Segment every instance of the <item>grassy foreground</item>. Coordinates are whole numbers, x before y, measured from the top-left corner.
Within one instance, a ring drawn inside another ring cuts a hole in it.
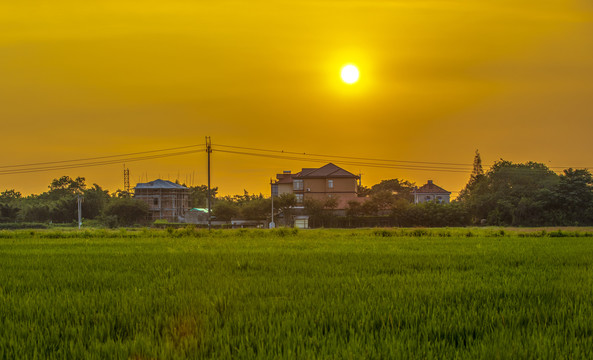
[[[208,232],[187,229],[163,231],[0,231],[0,359],[53,358],[58,359],[281,358],[593,358],[593,238],[591,233],[541,232],[519,233],[500,230],[319,230],[294,232],[288,229]]]

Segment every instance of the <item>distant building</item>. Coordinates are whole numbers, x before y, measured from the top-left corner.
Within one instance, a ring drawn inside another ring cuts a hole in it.
[[[279,195],[286,193],[290,193],[296,195],[297,206],[302,206],[305,201],[309,199],[322,200],[329,198],[336,198],[338,203],[337,209],[347,209],[349,201],[360,201],[357,194],[359,176],[353,174],[331,163],[318,168],[303,168],[300,172],[293,174],[289,171],[285,171],[281,174],[276,174],[277,181],[272,184],[272,194]]]
[[[442,188],[434,184],[432,180],[428,180],[427,184],[426,184],[419,188],[415,188],[412,192],[414,196],[414,204],[429,202],[450,203],[450,196],[451,192],[449,192]]]
[[[193,208],[191,209],[185,213],[185,219],[187,223],[196,224],[208,224],[209,213],[207,208]]]
[[[165,180],[158,179],[147,183],[138,183],[134,189],[135,193],[134,197],[147,203],[149,208],[149,219],[153,221],[155,220],[162,219],[172,222],[184,222],[186,211],[189,207],[189,190],[187,187]]]

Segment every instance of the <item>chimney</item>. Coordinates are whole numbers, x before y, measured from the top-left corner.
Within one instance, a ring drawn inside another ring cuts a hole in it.
[[[430,185],[434,184],[433,183],[433,180],[428,180],[427,184],[428,183]]]
[[[284,169],[283,174],[291,174],[291,171],[289,170],[285,170]]]

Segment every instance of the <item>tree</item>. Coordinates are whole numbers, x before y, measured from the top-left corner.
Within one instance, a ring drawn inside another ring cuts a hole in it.
[[[379,191],[375,191],[371,196],[369,202],[373,203],[374,207],[378,212],[383,211],[388,211],[392,209],[397,200],[404,200],[404,198],[399,198],[394,195],[390,190],[383,190]]]
[[[112,198],[109,203],[105,208],[103,214],[103,222],[113,226],[130,226],[135,224],[146,223],[149,212],[148,206],[144,201],[132,198]]]
[[[347,202],[348,206],[346,211],[346,215],[349,216],[353,217],[362,215],[362,205],[361,203],[357,201],[352,200]]]
[[[189,194],[189,206],[193,208],[206,208],[208,199],[208,189],[207,185],[199,185],[188,188],[190,189]],[[211,197],[214,201],[218,193],[218,187],[213,187],[215,188],[211,188]]]
[[[254,199],[243,204],[240,208],[240,214],[242,218],[252,220],[263,220],[270,216],[271,212],[271,199],[267,199],[261,198]]]
[[[231,201],[220,200],[214,205],[213,209],[213,214],[217,220],[229,221],[233,218],[235,218],[240,214],[240,210],[239,206]]]
[[[559,182],[555,191],[558,218],[556,219],[559,224],[564,225],[589,225],[593,224],[593,176],[587,169],[575,169],[570,168],[563,171],[559,178]]]
[[[21,193],[13,189],[11,190],[6,190],[0,194],[0,222],[13,222],[17,221],[17,217],[21,209],[19,206],[19,201],[22,197]]]
[[[83,193],[82,216],[87,219],[93,219],[100,215],[108,202],[110,198],[108,190],[104,190],[97,184],[93,184],[93,188],[85,189]]]
[[[7,202],[20,199],[22,198],[22,194],[14,189],[10,189],[9,191],[8,189],[0,193],[0,201],[5,202]]]
[[[334,209],[337,207],[338,203],[337,199],[333,197],[328,197],[323,199],[308,199],[304,201],[304,207],[306,212],[310,217],[309,222],[313,224],[317,224],[319,226],[324,226],[330,223],[335,216],[332,211]]]
[[[394,199],[404,199],[410,202],[414,201],[412,192],[414,189],[414,183],[405,180],[401,180],[396,178],[396,179],[383,180],[379,183],[372,186],[371,189],[371,195],[379,193],[389,192]]]
[[[78,177],[75,179],[73,179],[68,176],[62,176],[61,178],[55,179],[50,183],[48,195],[51,200],[56,200],[65,196],[71,195],[78,194],[82,193],[86,187],[85,181],[85,177]]]
[[[559,182],[558,175],[542,164],[533,162],[521,164],[515,164],[509,161],[499,160],[493,165],[486,175],[477,177],[470,187],[466,195],[459,200],[469,209],[475,223],[485,218],[490,225],[523,225],[532,226],[553,224],[554,190]]]
[[[461,190],[458,197],[458,200],[462,200],[469,196],[470,192],[475,188],[476,183],[484,177],[484,172],[482,166],[482,161],[478,149],[476,149],[473,165],[473,170],[469,180],[464,189]]]
[[[284,193],[274,198],[274,206],[278,211],[278,213],[283,213],[285,223],[289,222],[291,221],[292,209],[294,207],[297,205],[296,196],[291,193]]]
[[[274,198],[274,207],[284,212],[285,211],[297,205],[296,198],[295,194],[289,193],[284,193]]]
[[[363,185],[361,185],[357,187],[357,196],[360,197],[365,197],[370,195],[371,194],[371,190],[370,188]]]
[[[115,198],[131,198],[133,194],[130,192],[125,190],[117,189],[111,196]]]
[[[24,206],[21,215],[22,219],[27,222],[44,222],[50,220],[50,207],[47,203],[43,202],[34,201]]]
[[[20,210],[20,208],[14,205],[13,204],[0,202],[0,222],[14,222],[17,220],[17,216]]]

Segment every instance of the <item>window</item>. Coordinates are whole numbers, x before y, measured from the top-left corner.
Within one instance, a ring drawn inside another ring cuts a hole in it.
[[[303,182],[302,178],[301,180],[296,179],[298,180],[293,180],[293,189],[296,190],[303,190]]]
[[[334,187],[334,181],[330,179],[329,181],[328,179],[328,187],[329,189],[333,189]]]
[[[298,204],[302,204],[303,202],[303,194],[295,194],[296,199],[296,203]]]
[[[425,200],[428,201],[432,200],[431,199],[431,197],[430,196],[426,196]]]

